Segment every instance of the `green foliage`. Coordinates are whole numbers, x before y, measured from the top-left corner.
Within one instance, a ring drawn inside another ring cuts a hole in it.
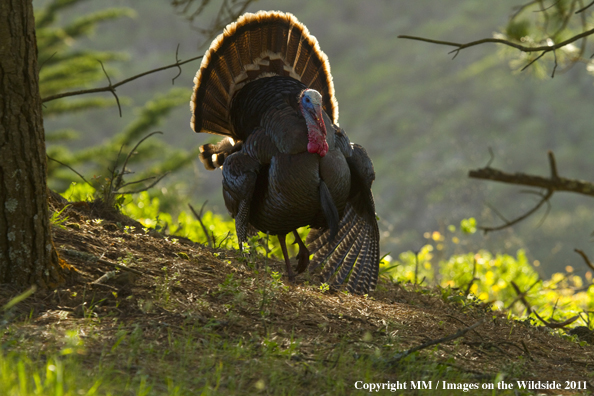
[[[161,269],[163,272],[163,276],[157,281],[155,293],[156,300],[162,305],[169,308],[171,307],[171,290],[173,286],[180,284],[179,278],[181,273],[177,272],[170,274],[168,269],[166,266]]]
[[[80,325],[60,340],[63,345],[57,352],[45,352],[42,357],[31,358],[31,353],[16,351],[7,352],[0,347],[0,395],[37,396],[154,395],[247,395],[263,393],[274,395],[301,395],[311,393],[312,387],[321,394],[352,394],[354,379],[369,382],[379,382],[387,369],[397,373],[399,381],[407,382],[420,379],[429,381],[466,382],[478,380],[461,370],[454,370],[446,364],[434,362],[415,354],[403,359],[396,369],[388,363],[393,357],[398,344],[388,335],[366,332],[362,338],[366,348],[351,340],[339,340],[330,346],[316,340],[316,348],[308,347],[310,341],[274,331],[266,335],[235,336],[212,329],[218,323],[214,320],[203,326],[185,324],[174,327],[166,323],[161,325],[175,328],[158,340],[146,336],[141,326],[125,326],[111,337],[102,339],[103,351],[85,359],[87,336],[83,338],[78,335],[79,331],[93,331]],[[450,395],[451,391],[435,390],[432,395]],[[375,339],[384,340],[380,345]]]
[[[475,218],[470,217],[472,218],[464,219],[463,219],[460,224],[460,228],[463,233],[468,234],[474,234],[477,230],[476,226],[476,222]]]
[[[152,196],[147,192],[140,192],[134,200],[130,199],[122,206],[123,213],[137,220],[147,227],[158,229],[163,229],[167,223],[171,235],[177,235],[182,236],[199,243],[207,244],[208,240],[199,222],[191,212],[181,211],[175,220],[171,214],[160,211],[160,200],[157,196]],[[225,219],[222,215],[215,214],[211,211],[207,211],[202,215],[202,220],[210,236],[214,238],[214,243],[216,247],[227,248],[238,248],[237,242],[235,236],[235,225],[232,219]]]
[[[543,46],[556,44],[564,41],[591,28],[591,16],[586,13],[579,14],[575,12],[585,5],[580,2],[569,0],[555,1],[551,6],[546,6],[541,2],[533,2],[518,7],[516,12],[512,14],[504,31],[496,36],[520,43],[527,46]],[[546,70],[553,62],[555,68],[559,67],[563,68],[568,67],[579,61],[582,61],[586,45],[578,41],[561,48],[540,63],[528,68],[528,72],[540,77],[548,77],[552,73]],[[527,63],[535,59],[540,53],[528,54],[507,48],[501,51],[510,59],[512,67],[519,69],[524,67]]]
[[[526,292],[526,300],[544,317],[552,317],[561,320],[580,313],[590,311],[594,308],[594,298],[584,286],[592,281],[592,273],[586,273],[585,278],[576,274],[573,268],[567,267],[565,273],[556,273],[548,280],[543,280],[537,271],[539,261],[530,263],[524,251],[520,249],[515,256],[504,254],[494,254],[483,249],[473,252],[454,253],[448,256],[440,253],[453,249],[460,250],[461,241],[457,234],[446,237],[438,232],[428,233],[431,242],[423,246],[419,252],[404,252],[395,260],[388,256],[382,262],[382,267],[397,266],[387,272],[387,276],[398,282],[415,282],[415,274],[418,283],[441,286],[444,299],[451,301],[455,300],[464,303],[473,299],[491,304],[494,309],[510,309],[514,316],[523,317],[527,312],[521,302],[516,301],[517,293],[512,285],[513,281],[522,292]],[[448,231],[455,232],[456,226],[450,226]],[[462,223],[467,223],[470,219],[464,219]]]
[[[0,394],[26,396],[40,395],[55,396],[96,395],[101,384],[100,380],[89,379],[79,375],[75,364],[69,358],[67,364],[62,357],[52,357],[41,367],[30,360],[26,355],[17,353],[7,353],[0,351]]]
[[[530,24],[529,20],[520,20],[518,21],[514,20],[510,20],[506,28],[506,33],[508,37],[514,40],[519,41],[523,38],[529,34]]]
[[[11,299],[10,301],[0,308],[1,311],[7,311],[14,306],[20,302],[24,300],[33,294],[36,290],[36,286],[31,286],[29,289],[17,296]]]
[[[69,188],[61,194],[65,198],[70,201],[74,202],[81,201],[89,201],[93,200],[96,190],[93,186],[83,183],[72,182]]]
[[[61,210],[57,212],[52,212],[50,216],[50,224],[56,226],[57,226],[63,229],[65,228],[63,224],[67,221],[69,217],[68,216],[62,217],[62,213],[71,205],[67,205]]]

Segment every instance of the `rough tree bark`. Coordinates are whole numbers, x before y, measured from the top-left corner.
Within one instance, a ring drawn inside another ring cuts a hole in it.
[[[46,160],[41,101],[38,83],[37,51],[32,0],[1,0],[0,5],[0,284],[7,283],[19,286],[29,286],[35,284],[41,287],[54,287],[61,281],[61,274],[59,260],[52,243],[48,212],[48,192],[46,182]]]

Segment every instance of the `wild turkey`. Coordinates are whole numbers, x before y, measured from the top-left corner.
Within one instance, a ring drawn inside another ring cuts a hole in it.
[[[310,271],[325,263],[321,278],[337,288],[347,280],[346,289],[354,293],[366,293],[376,286],[379,268],[379,233],[371,187],[375,175],[372,163],[363,147],[351,143],[344,131],[338,127],[338,108],[328,61],[315,39],[291,13],[261,11],[255,14],[247,13],[231,24],[212,43],[194,80],[195,86],[191,101],[192,117],[191,125],[195,131],[227,136],[220,143],[201,146],[201,160],[207,169],[222,167],[224,201],[234,219],[240,247],[254,228],[277,236],[284,254],[289,280],[294,281],[295,277],[286,249],[285,235],[293,231],[299,248],[297,272],[302,272],[311,264]],[[295,229],[304,226],[310,226],[306,248]],[[315,255],[309,264],[310,253]]]

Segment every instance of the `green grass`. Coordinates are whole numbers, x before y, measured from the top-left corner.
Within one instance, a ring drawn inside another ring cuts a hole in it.
[[[445,381],[452,383],[476,383],[480,382],[448,365],[431,362],[415,353],[391,367],[388,360],[394,355],[392,343],[381,346],[346,339],[336,345],[320,345],[316,354],[308,356],[303,355],[301,341],[288,334],[249,338],[241,337],[225,337],[207,325],[200,328],[188,327],[160,331],[160,337],[151,340],[140,327],[118,331],[116,339],[104,344],[100,354],[86,355],[82,341],[76,347],[78,352],[68,353],[68,347],[49,355],[42,355],[32,358],[23,352],[0,352],[0,394],[10,396],[46,395],[51,396],[83,395],[242,395],[259,393],[277,395],[329,394],[333,395],[363,392],[355,389],[354,381],[375,382],[406,382],[410,387],[410,381]],[[450,394],[446,391],[433,390],[432,394]]]

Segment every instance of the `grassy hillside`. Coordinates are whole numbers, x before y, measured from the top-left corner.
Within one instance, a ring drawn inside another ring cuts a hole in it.
[[[253,254],[242,254],[235,250],[212,249],[183,239],[163,236],[122,215],[96,204],[52,202],[53,209],[60,214],[54,225],[54,240],[63,260],[73,268],[66,283],[54,291],[39,291],[8,309],[6,305],[19,291],[6,288],[0,289],[0,329],[0,395],[246,395],[361,394],[364,384],[383,383],[406,388],[408,394],[427,393],[410,387],[431,385],[433,395],[463,394],[473,386],[472,394],[531,394],[535,391],[518,390],[519,381],[555,381],[575,388],[556,390],[554,394],[579,394],[578,386],[592,390],[591,370],[594,347],[550,329],[508,319],[506,315],[473,298],[467,298],[452,289],[429,288],[408,284],[395,284],[383,278],[376,291],[365,297],[330,291],[313,276],[300,276],[294,285],[287,284],[282,262]]]

